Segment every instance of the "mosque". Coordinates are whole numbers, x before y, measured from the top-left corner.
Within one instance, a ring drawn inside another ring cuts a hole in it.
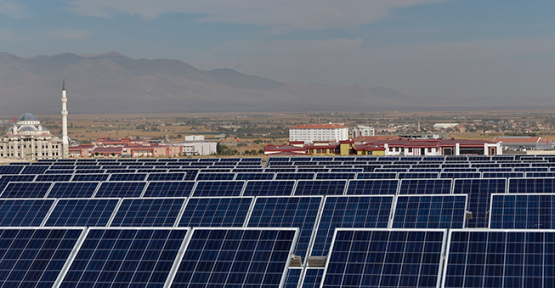
[[[68,158],[69,152],[68,153],[69,139],[67,136],[67,116],[68,114],[66,106],[67,100],[65,88],[65,82],[62,87],[62,139],[52,135],[48,129],[40,123],[39,119],[31,113],[27,113],[20,115],[14,124],[0,140],[0,158],[18,159],[25,160],[50,159],[64,159]]]

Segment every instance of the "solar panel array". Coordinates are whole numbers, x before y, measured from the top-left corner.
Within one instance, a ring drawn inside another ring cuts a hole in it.
[[[555,157],[538,155],[503,155],[493,156],[375,157],[269,157],[264,166],[261,158],[151,159],[90,159],[46,160],[0,166],[0,287],[350,287],[555,287],[555,218]]]

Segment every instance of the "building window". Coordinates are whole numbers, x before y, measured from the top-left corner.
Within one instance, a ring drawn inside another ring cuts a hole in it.
[[[389,149],[389,152],[393,152],[393,148],[391,146]]]
[[[321,153],[321,149],[317,149],[317,153]]]
[[[428,153],[430,153],[432,152],[432,148],[428,148],[427,152],[428,150]]]
[[[397,152],[399,152],[399,147],[396,147],[395,150]]]
[[[412,148],[408,148],[408,152],[410,153],[414,152],[412,151],[413,149]]]

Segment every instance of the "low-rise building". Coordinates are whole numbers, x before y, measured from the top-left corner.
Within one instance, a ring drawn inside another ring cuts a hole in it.
[[[306,143],[311,143],[315,141],[341,141],[348,140],[349,138],[348,128],[342,124],[336,123],[329,123],[327,124],[303,124],[294,126],[289,129],[289,141],[303,141]]]

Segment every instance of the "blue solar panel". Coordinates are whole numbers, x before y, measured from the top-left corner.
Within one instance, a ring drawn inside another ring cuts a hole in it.
[[[235,177],[235,173],[230,173],[232,172],[226,173],[213,173],[201,172],[197,175],[196,180],[196,181],[207,180],[233,180]]]
[[[325,270],[326,269],[316,269],[306,268],[304,274],[302,281],[303,281],[301,288],[316,288],[320,287],[323,277]]]
[[[109,181],[144,181],[148,175],[147,173],[114,173],[110,175]]]
[[[170,173],[150,173],[147,179],[147,181],[181,181],[185,178],[186,174],[185,172],[181,173],[177,172],[174,172]]]
[[[438,178],[439,173],[429,172],[401,172],[399,173],[398,174],[398,179],[429,179]]]
[[[512,170],[514,170],[514,172],[545,172],[549,171],[550,168],[548,167],[516,167]]]
[[[123,199],[110,225],[116,227],[172,227],[176,223],[178,216],[185,201],[185,198],[139,198],[137,199]]]
[[[311,254],[313,256],[324,256],[328,254],[334,232],[336,228],[387,228],[389,221],[394,198],[393,194],[386,196],[334,196],[326,197],[322,214],[318,226]]]
[[[9,182],[29,182],[33,181],[36,176],[37,175],[2,175],[0,179],[0,192],[1,190],[2,192]]]
[[[555,229],[555,194],[492,194],[492,197],[489,228],[494,229]]]
[[[236,180],[272,180],[274,177],[274,173],[270,173],[266,172],[267,173],[262,172],[258,173],[253,173],[244,172],[240,173],[237,173]]]
[[[555,178],[555,172],[527,172],[526,171],[525,176],[512,176],[511,178],[525,177],[526,178]],[[522,172],[518,174],[523,174]],[[512,173],[515,174],[517,173]]]
[[[275,173],[282,172],[280,173],[286,172],[284,173],[296,172],[296,168],[266,168],[265,167],[264,172],[270,172]]]
[[[70,255],[82,232],[82,229],[0,229],[0,265],[0,287],[53,287],[55,282],[67,259]]]
[[[248,180],[243,196],[283,196],[292,195],[293,190],[296,182],[295,180],[276,180],[272,181],[260,180]]]
[[[315,173],[311,173],[307,172],[301,173],[281,172],[277,172],[275,176],[275,180],[291,180],[310,179],[314,179],[315,175]]]
[[[316,179],[319,180],[337,180],[344,179],[346,180],[351,179],[355,179],[357,174],[353,172],[330,172],[326,173],[317,173],[316,175]]]
[[[509,168],[509,167],[507,168],[482,168],[478,170],[481,172],[513,172],[513,168]]]
[[[378,173],[393,173],[402,172],[406,172],[410,169],[408,168],[377,168],[373,170],[375,171],[373,172]]]
[[[490,195],[493,193],[505,193],[506,189],[506,179],[499,179],[492,178],[488,179],[456,179],[454,182],[454,194],[468,194],[468,201],[467,210],[472,212],[472,219],[466,219],[466,228],[484,228],[488,227],[488,212],[490,208]]]
[[[140,197],[147,183],[148,182],[102,182],[96,193],[94,197],[99,198],[128,197]]]
[[[443,251],[445,234],[444,230],[430,230],[426,231],[416,230],[385,230],[373,229],[355,230],[339,229],[336,233],[324,276],[322,288],[341,287],[438,287],[443,259],[442,255]]]
[[[106,226],[119,201],[118,199],[59,199],[44,226]]]
[[[9,182],[2,194],[0,198],[43,198],[46,194],[52,185],[52,182]]]
[[[247,225],[249,227],[285,227],[300,228],[300,235],[295,248],[295,254],[304,258],[308,251],[310,242],[322,200],[322,196],[306,197],[290,197],[257,197],[255,205]]]
[[[555,178],[510,178],[508,186],[508,192],[511,193],[555,193]]]
[[[301,167],[297,168],[297,172],[300,173],[307,173],[305,172],[312,173],[323,173],[330,172],[330,169],[328,168],[299,168]],[[307,178],[310,179],[312,178]]]
[[[49,193],[48,192],[48,197],[53,198],[89,198],[93,196],[100,182],[56,182],[52,187]]]
[[[168,229],[105,229],[92,228],[88,234],[71,265],[61,284],[61,288],[78,287],[163,287],[188,230]]]
[[[18,174],[23,170],[24,166],[5,165],[0,165],[0,175],[14,174]]]
[[[468,230],[450,230],[449,244],[446,262],[446,267],[443,279],[443,287],[555,287],[555,277],[553,272],[555,268],[555,231],[537,231],[516,230],[510,231],[480,230],[476,231]]]
[[[444,173],[440,173],[440,177],[439,178],[447,179],[464,178],[481,178],[481,173],[479,172],[442,172]]]
[[[296,231],[283,229],[221,229],[213,228],[211,229],[194,229],[183,257],[170,287],[253,287],[276,288],[281,287],[284,283],[289,257],[296,238]]]
[[[219,197],[217,198],[190,198],[187,203],[182,216],[179,222],[178,226],[183,227],[243,227],[253,199],[252,197]]]
[[[41,175],[37,175],[37,176],[34,181],[40,182],[43,181],[49,181],[53,182],[60,181],[70,181],[73,176],[72,174],[45,174]]]
[[[149,183],[144,194],[144,197],[189,197],[194,187],[195,183],[194,181],[154,181]]]
[[[282,287],[287,288],[298,288],[299,283],[303,269],[288,269],[288,270],[284,286]]]
[[[246,181],[198,181],[194,191],[192,195],[194,197],[205,197],[228,196],[240,196]]]
[[[55,199],[27,199],[23,200],[17,199],[4,199],[0,201],[0,226],[11,226],[15,227],[20,226],[40,226],[49,211],[54,203]]]
[[[22,174],[42,174],[50,167],[48,166],[27,166],[19,173]]]
[[[414,168],[415,167],[413,164],[413,168],[410,169],[409,170],[408,172],[429,172],[427,173],[433,172],[437,173],[442,172],[442,169],[440,168],[431,168],[433,167],[426,168]],[[439,167],[437,166],[433,165],[435,166],[434,167]]]
[[[392,228],[439,228],[443,229],[460,228],[464,228],[466,212],[467,195],[461,195],[399,195],[397,198],[394,215],[392,222]]]
[[[482,174],[482,178],[511,178],[524,177],[524,173],[522,172],[483,172]]]
[[[393,179],[384,179],[382,180],[349,180],[346,195],[393,195],[397,194],[398,184],[399,186],[399,180]]]
[[[393,172],[381,172],[379,173],[358,173],[357,175],[357,179],[397,179],[397,173]]]
[[[364,169],[362,168],[331,168],[330,171],[332,173],[338,173],[352,172],[356,173],[360,172],[364,172]]]
[[[452,179],[402,179],[400,185],[399,194],[450,194],[451,192]]]
[[[76,169],[75,174],[97,174],[106,173],[106,170],[104,169],[86,169],[82,170],[77,170]]]
[[[298,180],[294,195],[300,196],[317,195],[343,195],[347,181],[348,180]]]

